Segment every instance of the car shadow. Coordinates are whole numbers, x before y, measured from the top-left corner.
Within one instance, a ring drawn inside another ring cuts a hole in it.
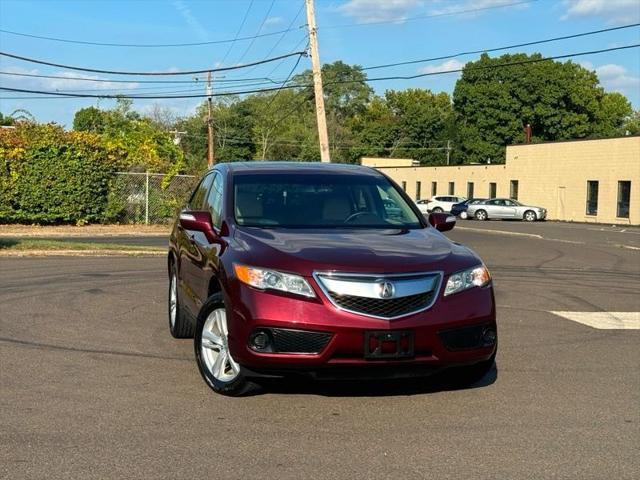
[[[498,370],[497,364],[480,380],[472,384],[463,384],[451,369],[428,377],[390,380],[316,380],[306,377],[289,377],[278,379],[260,379],[259,388],[248,394],[251,396],[269,394],[308,395],[314,395],[330,397],[377,397],[421,395],[449,391],[477,389],[490,386],[496,382],[498,377]]]

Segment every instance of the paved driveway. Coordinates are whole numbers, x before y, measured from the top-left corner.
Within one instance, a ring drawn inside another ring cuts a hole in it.
[[[523,236],[501,235],[472,230],[454,230],[450,237],[469,245],[483,256],[494,275],[501,337],[496,370],[472,389],[449,390],[444,382],[416,381],[393,384],[319,384],[287,381],[270,384],[258,395],[234,400],[213,394],[199,378],[190,341],[175,341],[168,334],[165,307],[166,274],[164,258],[0,258],[0,478],[152,478],[299,479],[303,478],[486,479],[632,479],[640,469],[640,375],[640,330],[599,330],[551,313],[556,311],[587,312],[640,312],[640,252],[606,245],[584,233],[582,245]]]

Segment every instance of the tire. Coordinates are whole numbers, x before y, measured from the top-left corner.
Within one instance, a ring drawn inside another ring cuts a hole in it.
[[[475,216],[476,220],[483,221],[487,220],[488,216],[486,211],[484,210],[478,210],[475,212]]]
[[[436,208],[432,209],[432,212],[437,213],[442,213],[443,211],[443,209],[439,207],[434,207]]]
[[[221,293],[216,293],[209,298],[200,311],[194,338],[194,348],[197,365],[200,372],[207,385],[217,393],[229,396],[240,396],[247,393],[256,387],[253,383],[248,381],[241,366],[234,361],[230,354],[228,347],[228,330],[226,320],[226,307]]]
[[[466,211],[462,211],[459,216],[460,216],[461,219],[467,219],[468,217],[468,215]]]
[[[168,296],[168,316],[170,333],[175,338],[193,338],[194,334],[194,327],[184,313],[180,304],[178,290],[178,286],[177,279],[175,264],[171,267],[170,276]]]
[[[535,212],[531,210],[528,210],[524,213],[523,218],[524,220],[528,222],[534,222],[537,220],[537,216]]]

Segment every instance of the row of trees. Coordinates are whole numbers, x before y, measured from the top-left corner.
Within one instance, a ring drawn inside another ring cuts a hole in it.
[[[451,163],[503,162],[505,146],[524,142],[524,127],[529,123],[533,129],[533,142],[606,137],[640,133],[640,116],[621,93],[605,93],[596,74],[573,62],[541,61],[542,55],[514,54],[494,58],[484,55],[477,61],[468,63],[456,85],[452,96],[423,89],[389,90],[378,96],[366,82],[367,74],[359,67],[337,62],[323,66],[328,127],[332,160],[339,162],[357,162],[361,156],[411,157],[425,164],[442,164],[446,161],[448,144]],[[214,122],[217,160],[224,161],[259,159],[317,160],[319,156],[310,71],[306,71],[293,79],[298,88],[248,96],[244,98],[224,97],[214,103]],[[206,157],[206,110],[204,104],[194,115],[174,121],[159,122],[167,130],[174,129],[187,132],[182,143],[186,167],[193,172],[201,168]]]

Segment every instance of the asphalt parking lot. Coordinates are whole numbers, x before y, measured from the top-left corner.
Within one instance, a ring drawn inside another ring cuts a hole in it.
[[[472,247],[484,258],[494,277],[500,334],[497,369],[472,388],[453,390],[442,379],[385,384],[321,384],[299,381],[272,382],[256,395],[235,399],[214,395],[200,378],[193,357],[192,342],[172,340],[167,328],[165,258],[95,257],[0,258],[0,478],[278,478],[522,479],[636,479],[640,468],[640,329],[597,329],[550,312],[640,312],[640,235],[636,229],[576,225],[461,222],[449,237]],[[147,244],[167,244],[163,237],[149,237]]]

